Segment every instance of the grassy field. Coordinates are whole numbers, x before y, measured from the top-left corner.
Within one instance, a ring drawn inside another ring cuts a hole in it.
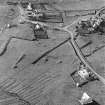
[[[49,30],[48,33],[49,39],[44,39],[36,41],[31,41],[16,39],[11,40],[4,55],[0,56],[0,86],[6,91],[16,93],[25,100],[33,104],[42,105],[79,105],[78,101],[77,100],[81,98],[82,93],[81,89],[75,87],[75,85],[70,76],[70,75],[74,70],[78,69],[79,65],[80,62],[75,53],[72,47],[67,43],[58,48],[33,65],[32,62],[36,60],[39,56],[60,43],[65,40],[68,36],[69,35],[63,32]],[[94,0],[62,0],[62,3],[59,3],[59,8],[65,10],[71,9],[74,10],[98,8],[104,5],[104,1]],[[32,39],[34,38],[34,34],[32,29],[31,28],[31,24],[23,24],[19,25],[19,23],[16,28],[7,29],[2,33],[0,35],[0,46],[9,36],[10,38],[11,35],[33,40]],[[105,88],[102,83],[99,82],[101,81],[95,81],[83,86],[82,90],[88,92],[88,94],[98,101],[101,105],[105,105]],[[105,57],[104,50],[105,49],[101,49],[93,55],[89,57],[88,58],[88,59],[94,67],[98,73],[104,76],[103,72],[104,72],[105,68],[104,61],[105,63],[104,55]],[[17,18],[8,17],[9,12],[9,8],[13,8],[15,7],[10,7],[3,5],[5,6],[0,6],[0,27],[3,27],[5,24],[10,23],[17,23]],[[95,35],[87,39],[83,38],[78,39],[78,44],[81,46],[85,44],[87,40],[91,40],[90,39],[94,40],[94,45],[93,43],[91,47],[89,46],[88,45],[88,49],[93,48],[90,50],[93,50],[94,46],[97,47],[97,44],[100,45],[104,42],[104,37],[99,37],[98,34],[96,38]],[[3,103],[0,105],[10,105],[9,102],[12,104],[16,105],[20,105],[18,100],[14,101],[12,101],[16,98],[14,98],[8,101],[5,101],[7,99],[5,98],[5,99]],[[76,17],[71,17],[69,16],[64,19],[65,24],[70,24],[78,18]],[[19,63],[17,66],[19,67],[14,69],[13,66],[16,62],[20,55],[24,54],[25,52],[25,57]],[[1,101],[4,96],[3,94],[0,90],[0,99]],[[10,95],[6,94],[7,95],[4,97],[12,97]],[[83,51],[86,55],[86,49],[83,49]],[[16,17],[18,13],[16,11]],[[53,24],[54,27],[57,24]],[[3,1],[1,1],[2,5]],[[102,39],[97,39],[100,38]]]

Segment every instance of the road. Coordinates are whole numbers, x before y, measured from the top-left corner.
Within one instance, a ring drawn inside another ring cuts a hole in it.
[[[68,29],[69,28],[71,27],[76,23],[82,19],[80,18],[79,18],[71,24],[66,26],[62,28],[58,28],[59,30],[63,30],[69,33],[70,37],[70,39],[68,43],[68,44],[72,45],[73,49],[74,49],[76,54],[81,61],[82,62],[87,66],[85,67],[88,67],[99,79],[104,85],[105,83],[105,78],[104,78],[95,72],[94,67],[93,69],[92,65],[90,65],[86,58],[84,56],[77,43],[74,39],[74,37],[73,32]],[[102,8],[98,11],[96,15],[98,14],[105,9],[105,7]],[[46,24],[42,24],[40,25],[45,25],[46,27]],[[32,22],[31,21],[31,23],[32,23]]]
[[[70,37],[69,35],[69,40],[65,42],[67,42],[70,46],[71,44],[76,54],[82,63],[83,62],[86,66],[87,67],[99,78],[99,79],[104,85],[105,83],[105,78],[104,78],[95,72],[94,68],[93,68],[91,64],[90,66],[90,64],[84,56],[77,43],[74,39],[74,34],[75,32],[68,30],[71,28],[72,28],[73,25],[77,23],[77,22],[81,20],[81,18],[79,18],[71,24],[68,25],[64,27],[59,28],[61,27],[53,27],[56,29],[61,30],[59,31],[64,31],[68,33],[69,33]],[[36,22],[30,21],[25,19],[25,21],[33,24],[37,24],[37,23],[50,28],[51,29],[53,29],[52,27],[44,23],[40,22]],[[49,50],[46,54],[42,54],[45,55],[40,57],[42,58],[48,54],[49,53],[53,51],[52,49],[50,52]],[[5,47],[1,48],[3,49],[0,48],[1,49],[0,52],[4,52]],[[6,48],[7,46],[9,44],[6,44]],[[34,63],[35,65],[35,62]]]
[[[64,31],[68,33],[69,33],[70,36],[68,37],[70,38],[68,42],[69,45],[73,45],[72,46],[76,54],[82,63],[83,62],[86,66],[87,67],[99,78],[99,79],[104,85],[105,83],[105,78],[104,78],[97,73],[96,73],[94,68],[93,68],[91,64],[90,66],[90,64],[84,56],[77,43],[74,38],[74,34],[75,32],[69,30],[68,28],[70,28],[79,21],[82,19],[80,18],[79,18],[71,24],[66,26],[62,28],[61,26],[61,28],[57,27],[54,28],[56,29],[60,29],[58,30]],[[30,21],[28,21],[34,24],[36,24],[36,21],[35,23]],[[48,25],[44,24],[43,25],[50,27]],[[42,25],[42,24],[41,23],[41,25]],[[51,27],[51,29],[52,29],[52,28]]]
[[[71,24],[66,26],[62,28],[58,28],[59,30],[63,30],[69,33],[70,37],[70,41],[69,39],[68,44],[72,45],[73,49],[74,49],[76,54],[81,61],[82,62],[87,66],[85,67],[88,67],[99,79],[104,85],[105,83],[105,78],[104,78],[97,73],[95,71],[93,67],[92,68],[92,64],[91,66],[90,64],[84,56],[77,43],[74,39],[74,35],[72,34],[75,32],[70,31],[68,28],[72,27],[74,24],[81,20],[81,18],[79,18]],[[104,6],[103,8],[98,11],[96,15],[100,13],[100,11],[104,10],[105,8]],[[45,25],[44,23],[43,25]],[[42,25],[42,24],[41,23],[41,25]]]
[[[80,20],[80,18],[78,19],[71,24],[63,28],[63,30],[67,31],[69,34],[71,38],[68,43],[70,46],[71,44],[76,54],[81,61],[82,62],[87,66],[85,67],[88,67],[99,79],[104,85],[105,83],[105,78],[104,78],[97,73],[96,73],[94,68],[93,68],[91,64],[90,66],[90,64],[84,56],[77,43],[74,39],[74,37],[73,32],[68,29],[69,28]]]
[[[62,45],[67,42],[71,47],[71,44],[76,54],[80,61],[84,63],[86,66],[87,67],[96,75],[103,84],[105,84],[105,78],[102,77],[102,76],[95,72],[95,70],[92,66],[84,56],[77,43],[75,39],[74,38],[74,31],[75,30],[71,31],[68,29],[72,28],[73,25],[77,23],[77,22],[81,20],[81,18],[79,18],[71,24],[64,27],[58,28],[60,27],[55,27],[55,29],[60,29],[58,30],[64,31],[68,33],[69,33],[69,39],[67,39],[58,45],[46,52],[39,57],[38,56],[38,60],[37,58],[33,63],[34,64],[44,57],[45,56],[54,50]],[[6,49],[8,45],[12,38],[13,40],[13,37],[12,37],[8,37],[10,38],[7,38],[5,42],[4,42],[0,48],[0,56],[2,56],[5,52]],[[34,24],[38,24],[37,23],[47,27],[50,27],[50,29],[54,29],[48,25],[45,24],[40,22],[35,22],[27,20],[24,21]],[[0,103],[5,101],[6,100],[1,100]],[[10,100],[9,99],[8,97],[6,101]],[[30,103],[24,102],[26,103],[30,105]],[[6,82],[8,83],[8,79],[6,79],[7,81]],[[14,97],[12,101],[15,100]],[[3,81],[5,84],[5,80]],[[20,100],[25,101],[23,99]],[[10,78],[13,76],[8,77]],[[17,94],[16,97],[18,98]],[[1,84],[2,86],[2,83]]]
[[[71,27],[77,23],[77,22],[81,20],[81,17],[79,18],[71,24],[68,25],[63,27],[54,27],[54,29],[57,29],[61,31],[65,31],[65,32],[69,33],[70,36],[68,37],[70,38],[67,43],[70,45],[72,45],[73,49],[74,49],[76,54],[81,61],[82,62],[96,75],[97,75],[97,76],[104,85],[105,83],[105,78],[104,78],[95,72],[94,68],[93,68],[91,64],[90,66],[90,64],[84,56],[82,52],[79,48],[79,47],[77,43],[74,39],[74,32],[69,30],[71,28],[73,28]],[[6,49],[9,43],[11,38],[10,39],[8,38],[7,37],[7,41],[4,42],[2,46],[1,44],[0,51],[0,55],[4,54],[5,50],[5,47]],[[33,24],[37,24],[37,23],[42,25],[43,26],[50,28],[48,29],[53,29],[53,28],[45,23],[44,23],[37,21],[32,21],[25,19],[21,18],[24,19],[22,21],[28,22]],[[51,51],[47,51],[47,53],[42,55],[41,57],[40,55],[40,60],[42,58],[52,51],[53,51],[53,49],[54,48],[50,49]],[[35,65],[36,60],[34,63]],[[54,50],[55,48],[56,48],[55,46]],[[38,59],[39,61],[39,58]]]

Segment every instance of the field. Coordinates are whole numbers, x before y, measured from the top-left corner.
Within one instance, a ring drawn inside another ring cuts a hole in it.
[[[4,54],[0,56],[0,88],[1,86],[0,95],[0,105],[36,105],[34,104],[41,105],[79,105],[78,99],[79,100],[80,99],[83,92],[84,91],[86,92],[98,102],[101,104],[99,105],[105,105],[105,86],[99,81],[90,82],[81,88],[77,88],[74,83],[70,75],[74,70],[78,69],[80,61],[79,60],[70,44],[66,43],[61,46],[50,53],[34,64],[31,64],[39,57],[44,53],[57,45],[63,41],[68,38],[69,34],[64,32],[56,31],[52,30],[48,30],[48,33],[49,39],[43,39],[32,41],[34,38],[34,33],[31,27],[31,24],[26,23],[24,24],[18,24],[18,21],[19,12],[16,7],[12,6],[7,6],[5,0],[3,1],[1,0],[0,13],[0,28],[4,27],[5,29],[5,24],[17,24],[16,27],[14,27],[10,29],[6,29],[1,33],[0,34],[0,46],[7,39],[11,36],[20,37],[24,39],[26,39],[25,40],[13,38],[10,42]],[[58,8],[62,10],[79,10],[96,9],[101,7],[104,6],[104,1],[100,0],[67,0],[63,0],[58,3]],[[104,75],[105,69],[105,49],[103,46],[103,48],[99,50],[93,54],[87,57],[88,60],[95,69],[97,73],[98,73],[105,78],[105,73]],[[97,46],[101,46],[105,44],[104,37],[104,36],[93,34],[88,37],[79,37],[77,41],[77,42],[81,48],[84,44],[86,44],[89,40],[93,40],[92,44],[82,49],[82,51],[85,55],[90,54],[90,52],[94,50]],[[78,18],[78,17],[79,16],[75,17],[69,15],[68,17],[64,17],[64,23],[65,25],[70,24]],[[22,54],[23,55],[24,55],[22,60],[17,64],[17,68],[13,68],[16,62]],[[52,24],[50,25],[54,26],[57,24]],[[11,7],[14,11],[11,12]],[[78,12],[74,13],[73,14],[73,15],[77,13]]]

